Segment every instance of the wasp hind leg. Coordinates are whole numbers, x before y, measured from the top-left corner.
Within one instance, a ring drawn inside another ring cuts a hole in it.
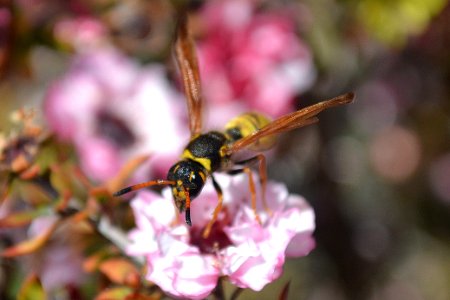
[[[237,165],[251,166],[258,162],[259,180],[260,183],[263,207],[269,215],[272,215],[272,212],[267,203],[266,198],[267,175],[266,166],[266,160],[264,154],[259,154],[244,161],[235,162],[236,166]],[[244,172],[248,172],[249,171],[244,171],[244,167],[243,169],[233,170],[228,173],[232,175],[234,174],[232,173],[236,174]],[[250,171],[249,178],[252,177]]]
[[[249,181],[249,186],[251,197],[251,206],[255,216],[256,221],[260,224],[262,224],[259,215],[257,211],[256,200],[256,191],[253,176],[251,169],[247,166],[245,166],[241,169],[237,169],[229,171],[228,174],[233,175],[239,174],[243,172],[247,174]]]
[[[222,208],[223,200],[223,193],[221,188],[213,176],[211,176],[214,188],[218,196],[218,201],[217,205],[214,210],[212,218],[208,223],[203,232],[202,236],[206,239],[209,235],[211,231],[211,229],[213,225],[217,219],[220,212]]]

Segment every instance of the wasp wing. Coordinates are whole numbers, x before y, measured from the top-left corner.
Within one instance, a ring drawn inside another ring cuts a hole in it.
[[[260,139],[267,136],[284,132],[297,128],[309,125],[317,122],[318,118],[315,116],[322,111],[331,107],[342,105],[350,103],[354,100],[354,93],[349,93],[324,101],[320,102],[279,118],[257,131],[237,141],[225,149],[225,154],[230,155],[253,144]]]
[[[184,88],[187,100],[188,111],[191,136],[199,134],[202,128],[202,105],[201,88],[199,70],[197,58],[194,44],[189,32],[188,25],[188,17],[186,13],[183,13],[179,19],[174,47],[175,51],[176,60],[181,73]]]

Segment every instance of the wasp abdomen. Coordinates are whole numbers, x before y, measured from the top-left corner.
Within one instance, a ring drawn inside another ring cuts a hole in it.
[[[250,135],[259,130],[265,126],[271,123],[271,119],[266,116],[262,114],[253,112],[254,113],[245,113],[233,119],[226,124],[225,128],[225,132],[226,136],[230,142],[233,142]],[[267,136],[260,139],[254,143],[250,146],[248,148],[255,151],[261,151],[266,150],[272,147],[275,142],[275,138],[272,136]]]

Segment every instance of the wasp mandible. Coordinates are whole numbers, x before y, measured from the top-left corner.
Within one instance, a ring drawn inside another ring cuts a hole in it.
[[[208,237],[212,227],[222,208],[223,192],[214,177],[215,172],[226,172],[232,175],[246,172],[248,176],[251,195],[251,204],[257,220],[259,220],[256,210],[256,193],[254,181],[250,167],[254,164],[258,164],[262,194],[262,200],[265,207],[265,192],[267,179],[265,158],[261,151],[268,149],[273,145],[277,134],[318,122],[317,114],[322,111],[331,107],[347,104],[354,100],[354,93],[349,93],[318,103],[283,116],[273,121],[260,113],[246,113],[235,118],[226,125],[224,132],[214,131],[202,133],[202,100],[199,69],[194,44],[188,29],[188,18],[185,13],[179,20],[174,45],[176,60],[181,73],[183,85],[187,101],[191,137],[181,156],[180,160],[173,165],[168,172],[167,179],[154,180],[127,187],[115,193],[114,197],[143,188],[156,185],[166,185],[171,186],[174,202],[181,214],[185,210],[185,220],[188,225],[192,225],[190,214],[191,201],[200,194],[207,180],[211,179],[218,196],[218,203],[212,214],[212,218],[203,231],[203,237]],[[243,149],[249,149],[259,153],[248,159],[240,161],[232,161],[232,155]]]

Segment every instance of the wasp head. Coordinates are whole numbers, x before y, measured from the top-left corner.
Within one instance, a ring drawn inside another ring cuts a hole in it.
[[[202,165],[192,160],[182,160],[173,165],[169,171],[166,179],[176,182],[172,187],[172,192],[175,203],[180,212],[184,211],[186,208],[186,193],[188,193],[191,200],[198,196],[202,189],[205,183],[206,179],[206,172]]]

